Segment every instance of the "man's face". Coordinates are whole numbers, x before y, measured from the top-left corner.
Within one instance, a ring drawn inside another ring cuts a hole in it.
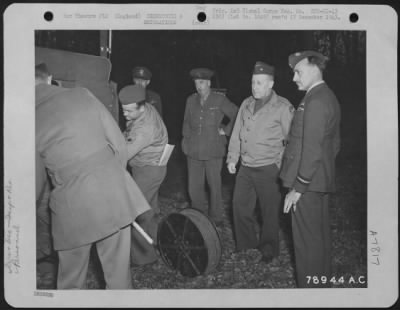
[[[144,106],[138,107],[136,103],[132,103],[132,104],[123,105],[122,107],[124,116],[128,121],[130,120],[134,120],[141,116],[143,114],[144,110]]]
[[[293,81],[297,84],[299,90],[302,90],[307,91],[318,79],[319,70],[317,66],[313,64],[310,64],[307,58],[301,60],[301,61],[297,63],[293,71],[294,73]]]
[[[267,96],[271,93],[274,83],[273,79],[270,75],[262,74],[256,74],[252,76],[252,92],[253,96],[255,99],[259,99]]]
[[[199,96],[204,96],[208,94],[210,91],[210,87],[211,83],[210,80],[197,79],[195,80],[194,81],[196,89],[196,91],[201,95]]]
[[[138,78],[134,78],[133,80],[135,85],[138,85],[144,88],[148,87],[147,86],[150,82],[150,80],[147,80]]]

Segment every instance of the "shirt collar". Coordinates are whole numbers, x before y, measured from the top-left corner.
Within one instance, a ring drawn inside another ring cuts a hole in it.
[[[268,103],[269,104],[271,104],[271,106],[275,106],[274,105],[277,101],[277,95],[273,89],[271,93],[271,94],[267,101],[265,101],[263,106]],[[253,111],[253,108],[257,100],[253,96],[249,96],[250,100],[248,103],[247,108],[250,110],[248,111]]]
[[[203,99],[200,95],[199,93],[199,102],[201,103],[205,103],[209,97],[211,93],[211,90]]]
[[[264,105],[272,101],[270,100],[272,99],[274,92],[273,94],[273,89],[270,94],[268,96],[258,99],[256,99],[256,103],[257,102],[263,103],[261,104]]]
[[[317,86],[323,83],[325,83],[325,81],[323,80],[321,80],[316,82],[312,85],[310,85],[312,86],[308,89],[306,93],[307,93],[312,89]]]

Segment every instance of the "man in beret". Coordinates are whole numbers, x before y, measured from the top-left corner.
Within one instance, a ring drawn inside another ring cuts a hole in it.
[[[211,79],[214,73],[212,70],[205,68],[197,68],[190,71],[197,92],[188,97],[185,110],[182,134],[183,134],[182,149],[187,158],[188,172],[188,190],[192,205],[195,208],[210,216],[214,223],[218,225],[222,224],[222,218],[223,214],[222,207],[221,177],[222,161],[226,153],[226,148],[227,140],[226,135],[230,134],[232,127],[238,108],[225,95],[211,91]],[[210,203],[208,209],[206,205],[205,178],[209,186],[210,196]],[[225,126],[221,123],[225,115],[230,120]]]
[[[37,172],[37,187],[45,186],[43,168],[48,170],[53,188],[50,199],[53,242],[59,258],[57,281],[57,289],[86,289],[86,278],[91,248],[95,244],[104,274],[107,289],[127,289],[132,288],[130,269],[130,243],[131,239],[130,226],[138,215],[151,209],[145,198],[126,170],[127,158],[127,150],[125,140],[116,122],[105,106],[85,88],[73,88],[69,89],[51,85],[51,76],[44,64],[38,64],[35,69],[36,153],[36,161],[42,162],[35,166],[42,170]],[[37,194],[42,191],[38,187]]]
[[[160,186],[166,175],[167,167],[159,165],[160,158],[168,141],[168,136],[166,127],[155,107],[147,102],[145,89],[138,85],[130,85],[123,88],[119,93],[119,98],[122,105],[123,113],[127,121],[125,135],[128,151],[129,165],[133,178],[151,206],[152,211],[143,214],[136,220],[142,227],[146,231],[155,238],[157,226],[157,216],[160,212],[158,204],[158,194]],[[157,255],[153,247],[134,229],[132,232],[132,238],[131,259],[133,264],[140,265],[151,263],[157,260]]]
[[[306,92],[295,114],[289,137],[289,142],[284,155],[283,164],[280,176],[285,187],[290,189],[286,196],[284,206],[284,213],[291,212],[296,264],[297,282],[299,287],[315,287],[329,285],[331,269],[331,250],[329,208],[329,194],[335,190],[335,160],[340,148],[340,108],[337,98],[323,80],[323,74],[326,64],[326,57],[316,51],[304,51],[289,55],[289,64],[295,74],[293,80],[297,85],[299,90]],[[322,277],[326,277],[327,281],[323,284]]]
[[[279,256],[279,211],[281,199],[278,177],[281,160],[294,111],[293,107],[288,100],[280,96],[273,90],[274,80],[274,67],[259,61],[254,66],[252,78],[252,96],[245,99],[239,110],[228,148],[227,164],[229,172],[233,174],[236,172],[236,166],[240,157],[241,165],[236,180],[233,199],[233,208],[234,228],[236,239],[236,250],[242,250],[256,248],[261,252],[263,261],[269,263]],[[262,223],[259,237],[254,229],[257,224],[254,214],[256,203],[256,198],[258,198],[261,211]]]
[[[161,97],[155,92],[147,88],[150,82],[152,77],[152,73],[151,72],[148,68],[140,66],[136,66],[132,71],[133,81],[135,85],[138,85],[142,87],[146,90],[146,102],[154,106],[160,115],[163,116],[162,111],[162,106]]]

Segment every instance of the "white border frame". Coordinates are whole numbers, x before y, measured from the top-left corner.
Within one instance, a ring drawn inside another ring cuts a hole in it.
[[[18,244],[13,245],[11,252],[19,251],[19,273],[9,273],[7,263],[10,252],[5,241],[4,248],[4,258],[5,296],[8,303],[14,306],[57,307],[83,307],[87,306],[114,307],[275,307],[283,306],[290,307],[306,306],[311,307],[386,307],[392,305],[398,297],[398,138],[397,103],[397,14],[391,7],[383,5],[278,5],[262,4],[234,5],[212,4],[199,5],[155,4],[47,4],[14,4],[5,9],[4,18],[4,186],[5,239],[9,228],[14,238],[18,235]],[[368,231],[377,231],[377,236],[368,235],[368,288],[336,289],[268,289],[246,290],[227,289],[211,290],[141,290],[119,291],[36,291],[35,231],[34,110],[34,30],[60,29],[111,29],[115,30],[136,29],[182,29],[191,30],[204,29],[317,30],[365,30],[367,34],[367,102],[368,202]],[[214,19],[213,14],[217,8],[229,10],[247,8],[303,10],[320,9],[335,10],[340,20],[302,20],[298,18],[283,20],[247,19],[241,14],[239,19]],[[145,24],[143,20],[150,14],[176,14],[175,24]],[[141,14],[141,19],[128,19],[116,18],[118,14]],[[208,17],[206,23],[200,23],[196,20],[197,12],[205,11]],[[55,17],[52,22],[44,21],[43,16],[45,11],[52,11]],[[348,15],[356,11],[360,20],[354,24],[350,23]],[[375,241],[379,247],[380,266],[374,265],[376,250]],[[96,14],[97,18],[78,18],[76,14]],[[110,15],[108,19],[98,18],[102,12]],[[65,14],[72,14],[72,18],[65,18]]]

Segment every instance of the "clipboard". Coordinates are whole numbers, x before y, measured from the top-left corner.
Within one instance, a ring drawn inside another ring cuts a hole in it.
[[[163,151],[162,155],[158,164],[158,166],[166,166],[173,151],[175,146],[170,144],[166,144]]]

